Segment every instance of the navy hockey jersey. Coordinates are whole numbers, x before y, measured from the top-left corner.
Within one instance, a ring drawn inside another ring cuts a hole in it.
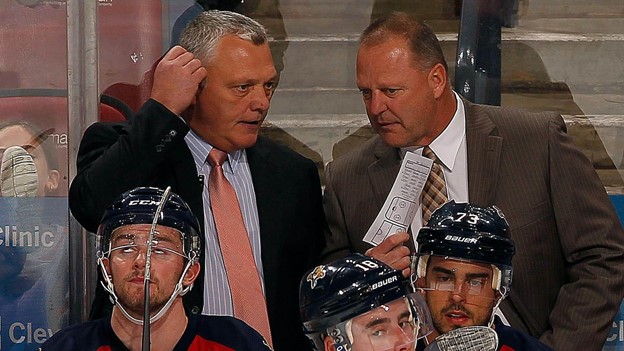
[[[184,333],[172,351],[269,351],[270,349],[260,334],[243,322],[232,317],[222,316],[190,315],[188,319],[188,324]],[[106,318],[75,325],[64,329],[54,335],[41,346],[42,351],[124,351],[128,350],[115,334],[110,323],[110,318]]]

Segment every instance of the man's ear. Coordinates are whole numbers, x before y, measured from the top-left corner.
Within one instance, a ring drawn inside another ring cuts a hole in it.
[[[45,191],[46,193],[50,193],[54,191],[58,188],[60,177],[60,173],[56,170],[50,170],[48,173],[48,177],[47,181],[45,185]]]
[[[204,78],[199,84],[195,94],[194,95],[190,105],[190,108],[194,107],[198,102],[198,100],[200,96],[206,85],[206,82],[207,78]]]
[[[109,258],[104,257],[103,259],[102,257],[102,263],[105,269],[107,275],[110,277],[112,276],[111,271],[110,265],[110,261]]]
[[[181,117],[185,120],[187,124],[189,124],[193,114],[196,99],[194,98],[193,102],[188,108],[181,113]]]
[[[448,83],[449,85],[448,75],[444,66],[440,63],[438,63],[429,71],[428,80],[431,89],[436,99],[440,98],[446,89]]]
[[[191,101],[190,105],[180,114],[183,119],[189,124],[193,116],[194,110],[198,102],[199,97],[202,91],[205,84],[205,80],[203,80],[199,85],[197,90]]]
[[[324,340],[325,351],[336,351],[332,338],[330,336],[326,336]]]
[[[200,266],[199,262],[195,262],[194,264],[190,266],[186,273],[182,282],[185,287],[191,284],[195,281],[199,274],[201,269]]]

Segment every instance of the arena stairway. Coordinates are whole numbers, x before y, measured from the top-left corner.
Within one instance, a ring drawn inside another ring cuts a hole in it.
[[[502,105],[560,112],[564,117],[570,134],[591,160],[610,194],[624,193],[624,84],[624,3],[620,0],[596,0],[589,2],[581,0],[520,0],[515,23],[512,28],[502,28]],[[250,14],[266,25],[274,37],[273,50],[278,66],[282,66],[280,82],[263,132],[313,159],[322,171],[322,165],[357,146],[372,136],[360,94],[355,85],[355,61],[359,34],[374,18],[394,10],[407,11],[428,22],[437,33],[450,67],[451,82],[453,78],[459,23],[459,1],[364,0],[274,0],[263,2]]]

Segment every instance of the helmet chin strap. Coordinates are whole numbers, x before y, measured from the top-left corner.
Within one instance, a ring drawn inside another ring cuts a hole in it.
[[[150,317],[149,323],[152,324],[161,318],[166,313],[177,296],[182,296],[192,289],[193,283],[186,287],[183,287],[183,279],[193,262],[189,259],[170,297],[166,303],[157,313]],[[101,282],[101,283],[105,290],[109,293],[109,297],[112,303],[117,306],[124,316],[133,323],[139,325],[143,325],[144,321],[141,319],[135,318],[128,313],[119,300],[114,290],[114,286],[110,276],[106,270],[103,263],[103,259],[98,257],[98,262],[103,274],[105,282]]]
[[[502,286],[498,292],[502,295],[498,298],[496,303],[493,307],[491,311],[490,319],[487,325],[487,326],[491,328],[494,322],[496,312],[499,308],[500,303],[505,299],[509,292],[508,288],[504,286]]]

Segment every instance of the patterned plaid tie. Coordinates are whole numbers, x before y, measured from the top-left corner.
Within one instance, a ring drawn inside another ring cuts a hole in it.
[[[425,146],[423,149],[422,156],[433,160],[432,168],[423,188],[421,196],[421,202],[423,222],[423,226],[426,225],[434,210],[446,202],[448,199],[443,171],[436,156],[429,146]]]
[[[208,161],[212,167],[209,177],[208,185],[211,206],[217,230],[219,243],[221,250],[231,291],[235,317],[244,321],[259,332],[271,346],[272,344],[270,329],[265,299],[258,271],[253,255],[249,238],[245,226],[235,191],[224,175],[222,165],[228,155],[220,150],[213,148],[208,156]]]

